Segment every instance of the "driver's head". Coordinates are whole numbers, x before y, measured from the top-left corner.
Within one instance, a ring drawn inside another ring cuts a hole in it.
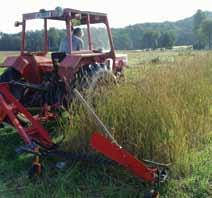
[[[82,37],[83,36],[81,28],[76,28],[73,30],[73,34],[79,37]]]

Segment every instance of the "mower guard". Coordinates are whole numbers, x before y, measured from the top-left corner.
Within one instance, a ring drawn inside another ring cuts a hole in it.
[[[112,141],[102,135],[98,132],[94,132],[91,138],[90,143],[92,147],[93,148],[107,157],[115,161],[119,164],[123,166],[142,179],[151,183],[155,183],[156,182],[158,177],[157,174],[158,171],[157,168],[150,168],[148,167],[142,162],[137,159],[128,152],[116,144],[111,142]]]

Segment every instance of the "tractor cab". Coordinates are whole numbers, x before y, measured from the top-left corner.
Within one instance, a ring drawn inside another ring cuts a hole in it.
[[[42,74],[48,71],[52,71],[56,66],[60,76],[72,80],[75,74],[79,69],[88,65],[97,63],[107,65],[108,68],[116,73],[122,70],[127,64],[127,59],[126,55],[116,57],[111,33],[108,21],[107,14],[102,13],[83,11],[68,8],[64,9],[58,7],[53,10],[46,10],[42,9],[38,12],[23,14],[23,21],[15,23],[15,26],[22,26],[21,43],[21,52],[20,56],[13,57],[9,57],[4,61],[4,66],[8,67],[12,67],[19,71],[23,75],[25,79],[31,83],[40,83],[42,79]],[[42,49],[37,49],[37,44],[34,50],[29,50],[26,37],[27,35],[26,30],[28,26],[33,20],[43,22],[43,39],[36,42],[42,42]],[[63,35],[61,35],[60,41],[65,38],[67,42],[67,51],[64,53],[63,51],[59,51],[59,42],[58,45],[58,49],[51,49],[51,43],[49,37],[50,32],[49,29],[49,24],[54,24],[59,22],[64,25]],[[73,49],[72,41],[73,31],[76,28],[80,28],[83,33],[83,48],[77,51]]]

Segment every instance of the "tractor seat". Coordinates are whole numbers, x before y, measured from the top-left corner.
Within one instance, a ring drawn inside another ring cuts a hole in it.
[[[51,58],[54,65],[54,63],[59,63],[66,57],[66,53],[64,52],[55,52],[51,54]]]
[[[66,57],[66,53],[64,52],[54,52],[56,53],[52,53],[51,56],[52,61],[54,69],[57,74],[58,71],[58,64]]]

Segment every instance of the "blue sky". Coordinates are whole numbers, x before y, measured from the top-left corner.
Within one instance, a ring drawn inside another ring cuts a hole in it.
[[[22,14],[25,13],[37,11],[42,8],[49,9],[53,9],[58,6],[65,8],[66,7],[82,10],[103,12],[108,14],[109,19],[111,27],[123,27],[131,24],[149,22],[174,21],[188,17],[194,14],[197,9],[208,10],[212,10],[212,0],[129,0],[120,1],[118,0],[53,0],[8,0],[1,4],[0,13],[0,31],[11,33],[20,31],[21,30],[14,27],[14,22],[21,19]]]

